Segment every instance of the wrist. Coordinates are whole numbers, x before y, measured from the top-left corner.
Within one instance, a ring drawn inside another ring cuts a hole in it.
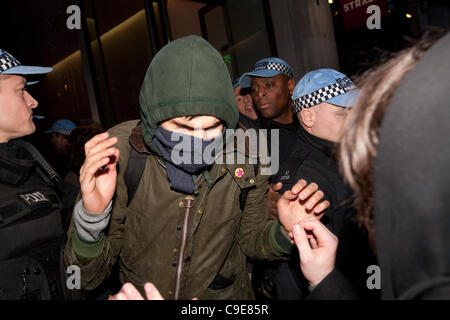
[[[332,268],[323,272],[317,277],[316,277],[313,279],[308,279],[309,288],[311,292],[315,287],[316,287],[332,272],[334,268]]]
[[[82,197],[82,206],[85,212],[92,215],[95,215],[103,213],[108,207],[109,202],[106,205],[102,203],[99,201],[93,206],[89,206]]]

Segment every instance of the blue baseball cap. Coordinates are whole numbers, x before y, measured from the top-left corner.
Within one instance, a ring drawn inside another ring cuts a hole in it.
[[[52,71],[54,69],[50,67],[26,66],[22,65],[19,61],[10,54],[4,50],[0,49],[0,74],[22,75],[27,79],[27,84],[30,85],[37,83],[40,80],[36,80],[35,76],[43,75]],[[31,77],[32,81],[28,81]]]
[[[237,78],[236,78],[235,82],[232,84],[233,90],[237,87],[240,86],[239,81],[240,83],[240,79],[243,77],[241,76]]]
[[[244,88],[251,87],[251,77],[259,77],[270,78],[282,73],[289,77],[289,78],[293,78],[293,73],[292,69],[287,62],[282,59],[275,57],[270,57],[258,61],[254,66],[252,71],[243,74],[239,82],[239,85]]]
[[[58,133],[64,135],[69,135],[72,131],[72,130],[76,128],[76,124],[70,120],[65,119],[62,119],[55,121],[51,129],[44,131],[45,135],[53,132]]]
[[[297,84],[292,95],[293,105],[293,111],[296,113],[300,112],[302,109],[312,107],[323,102],[325,102],[342,107],[352,107],[355,103],[360,93],[350,78],[344,74],[332,69],[319,69],[307,73]]]

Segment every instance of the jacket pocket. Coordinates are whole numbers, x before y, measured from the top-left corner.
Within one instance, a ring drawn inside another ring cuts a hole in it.
[[[240,271],[238,273],[233,275],[229,278],[225,278],[219,274],[216,277],[208,288],[200,295],[199,299],[216,300],[243,300],[254,299],[254,295],[247,275],[244,272]]]
[[[233,284],[236,278],[236,274],[233,274],[230,278],[226,278],[219,274],[217,274],[213,281],[208,288],[210,288],[213,290],[220,290],[225,288]]]

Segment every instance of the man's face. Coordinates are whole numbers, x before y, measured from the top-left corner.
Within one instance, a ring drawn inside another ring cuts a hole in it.
[[[300,120],[303,126],[308,128],[307,130],[313,135],[326,140],[335,142],[339,142],[342,135],[345,124],[346,118],[351,109],[349,108],[341,107],[324,102],[322,103],[310,108],[302,110]]]
[[[255,106],[264,118],[269,119],[275,119],[281,117],[290,112],[290,104],[292,91],[294,86],[291,85],[291,81],[295,86],[295,81],[282,74],[278,74],[277,76],[270,78],[253,77],[251,85],[252,96]]]
[[[171,131],[178,132],[189,135],[206,140],[212,139],[222,134],[223,128],[223,122],[219,119],[213,116],[203,115],[205,116],[201,116],[191,117],[183,116],[172,118],[162,122],[160,126],[166,130]]]
[[[12,75],[5,78],[5,77],[0,76],[0,142],[6,142],[12,139],[22,137],[34,133],[35,129],[35,126],[32,120],[32,109],[37,107],[38,103],[26,90],[26,80],[24,77],[17,75]]]
[[[239,112],[244,115],[253,120],[256,120],[258,116],[255,109],[254,109],[252,97],[250,92],[248,91],[246,92],[241,86],[237,86],[234,90],[234,93],[236,100]]]

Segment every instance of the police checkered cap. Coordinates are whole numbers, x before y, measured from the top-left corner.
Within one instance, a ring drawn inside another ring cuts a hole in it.
[[[68,135],[76,128],[76,124],[70,120],[66,119],[62,119],[55,121],[51,129],[44,131],[45,135],[53,132],[58,133],[64,135]]]
[[[239,84],[239,83],[242,76],[241,76],[237,78],[236,79],[235,81],[232,85],[233,90],[240,85]]]
[[[0,73],[2,73],[5,71],[14,67],[20,66],[21,64],[17,59],[12,56],[12,55],[5,51],[3,51],[0,55]]]
[[[273,77],[281,73],[286,75],[289,79],[294,77],[292,69],[287,62],[282,59],[275,57],[267,58],[261,60],[256,63],[251,71],[244,74],[241,78],[239,84],[243,87],[251,87],[251,77]]]
[[[285,64],[278,62],[263,61],[256,64],[255,65],[253,71],[266,70],[271,70],[278,71],[286,75],[290,78],[293,78],[293,72],[290,66],[286,63]]]
[[[293,103],[293,111],[298,114],[302,109],[312,107],[321,103],[326,102],[343,107],[350,107],[354,104],[355,100],[359,94],[359,92],[350,78],[339,72],[332,69],[319,69],[306,74],[295,87],[292,97]]]
[[[0,50],[0,74],[5,74],[20,75],[26,77],[28,81],[27,84],[33,84],[38,82],[36,77],[40,77],[45,74],[54,70],[50,67],[28,66],[22,65],[16,58],[9,53],[1,49]],[[31,77],[33,81],[29,81]]]

